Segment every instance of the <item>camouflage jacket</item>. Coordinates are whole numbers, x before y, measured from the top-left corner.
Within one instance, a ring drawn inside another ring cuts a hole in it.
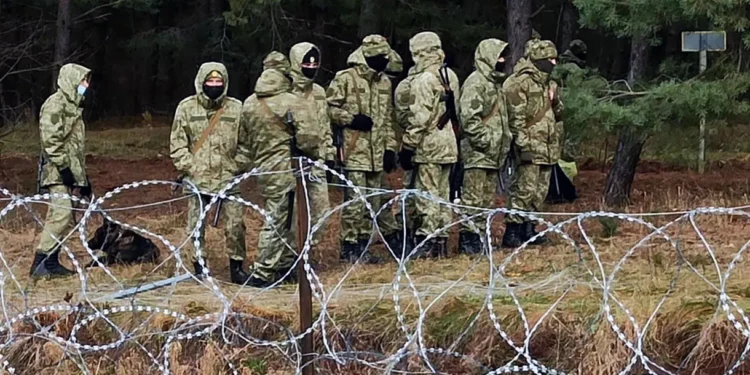
[[[411,83],[416,75],[414,68],[413,67],[408,71],[408,76],[399,83],[394,92],[394,123],[399,127],[402,132],[408,127],[410,114],[410,110],[409,108],[411,104],[410,97]]]
[[[410,48],[415,65],[415,75],[410,83],[410,90],[409,123],[403,137],[403,147],[415,150],[414,163],[451,164],[456,162],[458,153],[455,135],[452,125],[449,121],[441,130],[437,127],[440,117],[446,110],[445,103],[440,100],[445,91],[440,81],[438,70],[443,62],[444,54],[439,47],[440,41],[434,33],[421,33],[410,40]],[[449,79],[455,96],[456,109],[460,112],[459,100],[460,96],[459,80],[454,72],[448,68]],[[422,37],[429,34],[427,42]]]
[[[181,101],[178,105],[173,122],[170,139],[170,155],[177,170],[201,190],[215,193],[227,185],[240,171],[240,167],[243,162],[238,152],[239,129],[241,108],[241,102],[226,95],[229,82],[228,71],[222,63],[208,62],[200,67],[194,82],[196,94]],[[214,103],[203,93],[202,86],[209,73],[214,70],[219,71],[224,77],[224,92]],[[216,126],[207,136],[201,148],[197,150],[193,149],[204,131],[209,128],[211,118],[223,108]]]
[[[355,171],[383,171],[382,163],[385,150],[397,151],[398,144],[394,130],[393,119],[392,86],[389,78],[382,73],[378,74],[367,66],[362,51],[357,49],[349,58],[351,67],[336,74],[327,91],[327,98],[331,120],[335,125],[343,127],[344,139],[345,169]],[[364,114],[373,119],[373,129],[369,132],[361,132],[348,128],[356,114]]]
[[[462,143],[462,156],[465,168],[474,168],[501,169],[509,150],[512,136],[510,132],[506,99],[502,89],[502,84],[505,74],[501,72],[495,71],[495,65],[500,54],[508,44],[497,39],[488,39],[481,42],[475,52],[475,70],[466,80],[461,90],[460,109],[463,136]]]
[[[510,129],[514,138],[513,144],[516,148],[515,152],[530,152],[534,155],[533,164],[550,165],[557,163],[561,153],[563,134],[562,122],[556,121],[563,109],[563,104],[560,99],[557,84],[542,73],[527,59],[521,59],[515,68],[513,73],[505,82],[503,87],[509,104]],[[554,100],[550,100],[548,92],[551,88],[555,92]]]
[[[76,181],[76,186],[87,186],[87,180],[85,161],[85,127],[82,117],[82,109],[80,105],[83,98],[77,91],[78,84],[91,72],[88,68],[74,64],[66,64],[60,70],[57,83],[58,87],[57,91],[47,99],[41,107],[40,116],[40,138],[44,156],[45,164],[42,170],[41,186],[46,187],[52,185],[63,184],[59,171],[69,167]]]
[[[300,98],[310,102],[309,105],[316,108],[319,132],[324,135],[323,142],[319,145],[322,149],[317,152],[325,162],[335,160],[336,150],[333,144],[333,139],[330,119],[328,113],[328,107],[325,89],[308,78],[303,75],[301,69],[301,64],[304,57],[311,49],[317,47],[309,43],[300,43],[293,46],[290,51],[289,56],[291,66],[290,70],[290,74],[293,80],[292,93],[296,95]]]
[[[283,72],[275,68],[266,68],[257,81],[254,94],[245,100],[242,110],[241,128],[242,144],[247,145],[248,153],[252,166],[263,171],[285,171],[291,169],[292,143],[306,156],[315,159],[321,158],[320,151],[325,135],[320,132],[316,109],[313,101],[300,101],[298,97],[290,92],[291,86]],[[294,181],[293,173],[272,176],[286,176],[279,178],[290,183]],[[288,111],[292,116],[292,127],[285,123]]]

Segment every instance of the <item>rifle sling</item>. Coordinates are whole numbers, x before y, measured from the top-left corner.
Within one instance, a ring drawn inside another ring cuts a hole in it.
[[[224,107],[221,107],[211,118],[209,122],[209,126],[203,131],[200,137],[197,142],[193,146],[191,152],[194,155],[196,155],[215,128],[219,121],[222,114],[224,110]]]
[[[266,102],[266,98],[262,99],[259,99],[260,106],[265,114],[273,119],[275,124],[283,131],[289,135],[293,137],[294,135],[293,131],[289,127],[280,116],[279,116],[272,111]]]

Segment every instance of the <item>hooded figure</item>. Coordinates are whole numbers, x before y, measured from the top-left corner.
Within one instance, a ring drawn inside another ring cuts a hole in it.
[[[327,93],[327,98],[331,119],[335,126],[343,127],[343,167],[348,175],[348,179],[355,185],[368,188],[380,188],[383,171],[389,173],[396,169],[396,153],[398,145],[395,135],[393,123],[392,84],[384,72],[387,67],[391,50],[385,38],[379,35],[371,35],[364,38],[361,47],[349,56],[348,62],[351,67],[337,73],[331,83]],[[368,264],[380,261],[365,251],[372,233],[372,219],[363,202],[359,201],[343,208],[341,218],[341,260],[356,263],[360,258]],[[396,243],[396,233],[384,233],[381,227],[381,233],[386,241]],[[371,199],[372,208],[377,212],[381,205],[381,196]],[[350,188],[345,193],[345,200],[356,198]],[[383,214],[392,214],[390,210],[384,210]]]
[[[511,60],[507,43],[498,39],[487,39],[480,42],[475,52],[475,70],[467,79],[462,88],[460,101],[461,121],[463,129],[462,154],[465,170],[462,200],[467,206],[490,208],[493,203],[498,180],[498,173],[502,167],[509,151],[512,137],[508,122],[508,110],[505,96],[502,89],[502,84],[505,78],[505,61]],[[481,252],[480,234],[483,237],[487,218],[479,217],[473,221],[478,234],[468,221],[462,224],[460,235],[460,251],[467,254],[477,254]]]
[[[76,64],[66,64],[60,68],[57,83],[57,91],[48,98],[41,107],[40,116],[41,163],[43,164],[40,177],[40,187],[48,189],[49,193],[68,195],[78,186],[81,195],[86,197],[91,195],[91,187],[85,170],[85,126],[83,121],[81,104],[85,97],[90,69]],[[63,277],[74,273],[59,264],[60,242],[73,228],[72,200],[53,195],[46,215],[45,224],[30,272],[31,277]]]
[[[550,79],[550,74],[556,62],[557,54],[554,44],[549,41],[540,41],[532,44],[526,60],[520,61],[514,72],[504,83],[504,90],[509,103],[510,129],[513,135],[513,149],[514,157],[518,162],[511,186],[508,202],[508,208],[521,211],[538,212],[546,196],[552,168],[560,158],[563,132],[562,123],[557,120],[563,108],[555,82]],[[533,224],[530,220],[518,215],[508,215],[505,219],[507,226],[503,241],[504,247],[517,247],[536,235]],[[543,244],[547,240],[540,236],[531,244]]]
[[[333,144],[333,136],[329,117],[325,89],[313,81],[321,62],[319,48],[310,43],[299,43],[290,48],[289,57],[291,65],[290,72],[293,81],[292,86],[292,92],[301,100],[308,102],[307,105],[315,109],[317,121],[317,132],[323,135],[323,142],[319,143],[320,150],[318,151],[321,161],[325,162],[329,168],[334,169],[336,150]],[[308,182],[308,194],[311,206],[311,222],[316,225],[322,217],[330,208],[326,175],[325,171],[315,167],[312,172],[317,178]],[[325,232],[325,226],[321,226],[314,234],[312,244],[313,246],[318,244]]]
[[[403,60],[401,56],[395,50],[391,50],[391,53],[389,57],[389,62],[386,68],[385,73],[392,81],[397,79],[401,75],[403,71]]]
[[[439,70],[445,58],[438,35],[432,32],[423,32],[414,36],[410,41],[410,51],[415,64],[412,78],[409,83],[409,98],[410,102],[407,127],[402,140],[402,149],[399,158],[405,169],[414,169],[407,186],[425,191],[440,199],[448,200],[450,192],[449,177],[451,165],[457,162],[457,153],[456,136],[451,123],[445,124],[442,129],[437,128],[440,118],[448,109],[443,99],[446,92],[440,80]],[[415,216],[413,221],[416,231],[415,243],[422,243],[428,235],[436,233],[452,219],[450,209],[423,198],[417,198],[415,202],[411,199]],[[437,239],[433,238],[421,248],[433,256],[445,254],[448,233],[443,231]],[[454,106],[458,111],[460,97],[459,80],[453,71],[448,68],[448,75],[454,96]]]
[[[227,96],[229,77],[226,67],[222,63],[210,62],[201,65],[196,75],[194,83],[195,95],[189,96],[178,104],[173,121],[170,139],[170,155],[176,168],[184,178],[202,191],[210,193],[217,193],[242,171],[242,166],[247,164],[246,146],[240,144],[239,130],[242,105],[239,100]],[[223,200],[221,213],[225,228],[226,244],[226,251],[230,261],[231,282],[242,284],[246,281],[248,275],[241,270],[246,254],[245,242],[244,205],[231,200]],[[187,233],[193,232],[203,207],[209,203],[212,197],[190,195],[188,206]],[[205,252],[198,261],[193,251],[188,251],[188,260],[193,262],[196,278],[204,276]],[[205,218],[200,227],[199,240],[204,251],[203,241],[205,228],[208,224]],[[228,193],[238,195],[238,188]]]
[[[318,113],[313,100],[302,100],[291,92],[293,86],[287,76],[287,72],[293,72],[296,68],[290,68],[289,60],[282,54],[274,51],[268,55],[264,61],[264,70],[257,81],[254,94],[245,100],[242,111],[241,132],[246,140],[254,167],[264,172],[286,172],[259,175],[258,181],[265,204],[264,208],[268,218],[259,234],[258,245],[258,253],[248,285],[256,287],[268,287],[288,273],[295,259],[295,253],[286,245],[296,243],[294,234],[296,221],[293,217],[295,176],[288,171],[292,170],[292,157],[300,155],[315,159],[320,159],[325,135],[320,133]]]

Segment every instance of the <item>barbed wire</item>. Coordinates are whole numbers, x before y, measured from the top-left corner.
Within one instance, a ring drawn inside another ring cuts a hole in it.
[[[181,359],[171,353],[178,344],[208,340],[224,346],[218,351],[228,374],[246,373],[235,349],[248,348],[273,351],[279,364],[298,374],[308,365],[357,366],[379,373],[444,373],[442,360],[457,360],[465,366],[462,373],[505,374],[515,373],[572,374],[581,369],[566,368],[535,355],[532,345],[536,335],[561,311],[563,304],[584,287],[599,296],[599,315],[628,355],[618,373],[625,374],[638,370],[654,375],[682,373],[645,345],[652,326],[688,274],[696,277],[715,294],[715,317],[722,316],[745,341],[736,360],[722,372],[728,375],[740,372],[750,352],[750,320],[736,297],[729,292],[729,282],[750,245],[750,238],[727,260],[727,253],[719,253],[697,223],[697,217],[750,217],[749,206],[728,208],[714,207],[663,213],[563,212],[528,213],[502,208],[471,207],[451,202],[415,189],[386,189],[355,186],[346,176],[320,162],[302,158],[307,166],[301,173],[304,203],[307,208],[304,248],[298,250],[277,227],[273,229],[286,248],[294,253],[294,267],[268,288],[231,287],[218,280],[206,260],[207,251],[199,239],[210,210],[222,200],[240,204],[262,218],[265,225],[274,221],[259,202],[252,202],[235,193],[239,184],[257,176],[296,173],[290,169],[263,171],[255,169],[236,177],[217,193],[203,192],[188,180],[183,184],[184,196],[122,207],[106,207],[124,193],[148,187],[174,188],[181,185],[173,181],[146,180],[125,184],[89,201],[70,194],[51,193],[22,196],[0,187],[0,201],[7,203],[0,212],[0,226],[13,211],[27,212],[36,226],[46,230],[33,206],[53,206],[52,199],[69,199],[79,206],[72,209],[82,216],[69,234],[55,240],[78,276],[62,282],[66,294],[77,289],[77,297],[45,296],[26,285],[17,261],[9,259],[12,242],[0,242],[0,369],[9,373],[23,373],[32,365],[16,358],[18,348],[34,345],[55,345],[63,354],[56,366],[67,363],[81,373],[97,374],[89,360],[94,354],[132,349],[146,356],[150,373],[173,374]],[[334,281],[312,263],[314,237],[330,225],[341,211],[354,204],[364,204],[374,229],[365,251],[374,252],[380,242],[395,269],[390,284],[347,284],[361,269],[361,258]],[[89,228],[96,216],[156,241],[168,251],[137,289],[126,300],[120,297],[133,282],[102,262],[98,253],[88,245]],[[618,278],[642,250],[655,246],[667,246],[661,252],[674,258],[673,272],[648,316],[634,312],[616,289]],[[483,252],[464,263],[455,263],[457,276],[415,274],[418,254],[432,239],[466,225],[480,235]],[[300,262],[310,286],[317,316],[306,330],[241,309],[245,306],[263,307],[268,301],[281,299],[277,286],[291,277]],[[200,194],[211,199],[200,199],[197,224],[180,240],[172,242],[163,234],[112,215],[165,206]],[[359,348],[350,335],[376,308],[391,299],[395,328],[403,335],[390,352],[382,352],[384,346]],[[478,299],[480,308],[470,314],[448,346],[436,348],[427,330],[429,320],[449,299],[457,296]],[[407,202],[416,198],[452,211],[454,219],[412,247],[407,245]],[[613,257],[586,225],[597,220],[613,220],[647,232],[616,261],[604,260]],[[508,214],[521,216],[544,229],[517,249],[498,249],[495,221]],[[351,189],[353,199],[333,205],[314,222],[309,185],[322,183],[313,170],[329,172],[342,182],[328,188]],[[530,244],[542,236],[556,238],[552,251],[565,259],[561,269],[519,277],[512,272],[540,255]],[[494,335],[511,354],[498,363],[460,349],[475,335]],[[385,239],[377,218],[385,211],[401,218],[402,249],[393,249]],[[365,314],[353,323],[337,317],[340,296],[350,296],[359,307],[369,304]],[[687,254],[678,228],[688,228],[710,261],[699,266]],[[204,275],[197,279],[182,259],[184,247],[191,244]],[[180,288],[192,288],[189,295],[206,302],[207,313],[191,314]],[[524,295],[544,295],[549,304],[531,317]],[[305,359],[298,341],[311,335],[319,343],[316,357]],[[145,286],[159,282],[170,289],[158,295],[162,303],[153,303]],[[106,278],[95,277],[83,262],[89,257]],[[510,314],[520,319],[520,331],[508,324]],[[90,330],[107,333],[101,341],[92,341]],[[476,330],[487,319],[493,332]],[[171,328],[154,324],[158,319],[169,319]],[[708,277],[700,268],[708,265],[716,274]],[[382,207],[372,207],[372,198],[382,198]],[[71,250],[77,236],[83,251]],[[55,316],[53,323],[42,321],[49,313]],[[658,226],[646,218],[664,218]],[[481,219],[485,223],[483,231],[475,223]],[[694,356],[695,347],[683,362]]]

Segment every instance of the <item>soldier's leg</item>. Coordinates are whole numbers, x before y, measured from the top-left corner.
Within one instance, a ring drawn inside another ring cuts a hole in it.
[[[416,230],[416,239],[417,243],[421,242],[426,236],[436,232],[442,227],[450,222],[450,209],[441,205],[436,202],[421,197],[416,200],[415,210],[416,212],[416,219],[420,226]],[[450,193],[449,188],[449,179],[450,165],[428,164],[420,164],[416,173],[415,187],[430,194],[434,197],[447,201]],[[448,237],[448,232],[438,234],[438,237],[442,240]],[[430,247],[437,246],[437,242]],[[432,248],[427,250],[436,250]]]
[[[314,179],[317,181],[308,181],[307,185],[310,207],[311,227],[317,224],[322,217],[330,210],[330,205],[328,191],[328,185],[326,181],[325,171],[318,169],[314,169]],[[325,234],[329,217],[313,235],[312,244],[314,246],[318,245]]]
[[[512,182],[510,191],[508,195],[508,208],[523,211],[530,212],[535,209],[535,202],[539,194],[537,191],[539,185],[540,173],[540,166],[532,164],[522,164],[517,166]],[[506,215],[505,221],[506,225],[506,229],[503,239],[503,247],[517,247],[524,243],[527,239],[526,223],[528,219],[520,215]]]
[[[224,223],[225,239],[227,254],[229,259],[236,260],[241,262],[245,260],[246,256],[246,244],[245,242],[246,228],[244,221],[245,206],[237,202],[229,200],[224,200],[222,208],[222,219]]]
[[[72,201],[67,198],[52,197],[46,215],[44,227],[36,251],[39,254],[48,255],[59,250],[59,241],[62,241],[70,232],[74,227],[74,221],[72,207]],[[70,190],[65,185],[53,185],[49,187],[49,193],[60,194],[70,194]]]
[[[464,178],[462,190],[462,204],[468,206],[482,208],[486,208],[486,185],[489,185],[486,181],[486,170],[475,168],[473,169],[468,169],[464,171]],[[475,233],[469,221],[461,223],[461,232]],[[483,228],[484,221],[481,217],[472,221],[479,230]],[[478,211],[470,210],[465,210],[465,215],[470,216],[476,214]]]
[[[378,222],[381,233],[385,236],[401,232],[401,226],[398,222],[398,218],[393,213],[393,207],[397,205],[398,202],[394,202],[379,215]],[[394,190],[388,180],[388,174],[384,173],[380,173],[381,177],[380,188],[388,190]],[[390,194],[382,196],[381,200],[383,204],[389,202],[394,196]]]
[[[59,254],[61,244],[74,228],[74,221],[72,209],[72,201],[68,198],[52,197],[46,215],[44,228],[29,273],[33,278],[44,277],[63,277],[73,275],[74,272],[62,266],[59,262]],[[49,187],[50,193],[59,194],[70,194],[69,189],[63,185],[53,185]]]
[[[188,237],[188,244],[182,248],[181,253],[184,264],[193,264],[197,275],[202,271],[197,263],[196,254],[196,250],[194,244],[195,236],[194,231],[202,209],[205,209],[207,202],[197,195],[191,195],[188,199],[187,221],[186,228],[186,234]],[[208,216],[202,222],[200,228],[198,228],[199,243],[202,250],[202,257],[206,263],[207,254],[204,239],[205,229],[208,222]]]
[[[536,194],[532,206],[533,211],[539,212],[542,211],[542,207],[549,189],[549,182],[550,184],[552,170],[554,166],[550,165],[539,165],[539,177],[537,180],[537,185],[535,189]]]
[[[281,189],[274,192],[266,188],[264,194],[265,202],[265,210],[269,216],[259,235],[258,246],[258,253],[255,260],[253,270],[253,277],[266,282],[274,282],[278,271],[288,268],[293,264],[295,256],[291,248],[297,245],[294,237],[296,225],[293,214],[290,218],[290,208],[293,209],[294,202],[289,200],[291,188]]]
[[[364,204],[361,200],[357,200],[358,196],[352,188],[345,188],[344,193],[344,202],[356,201],[344,207],[341,211],[341,231],[340,235],[341,245],[341,260],[349,260],[350,256],[352,252],[357,253],[359,246],[358,244],[359,236],[362,231],[362,227],[370,224],[369,220],[365,221],[365,215],[369,216]],[[353,171],[349,171],[347,178],[356,186],[367,187],[367,177],[365,172]],[[360,190],[360,194],[367,194],[367,190]]]

